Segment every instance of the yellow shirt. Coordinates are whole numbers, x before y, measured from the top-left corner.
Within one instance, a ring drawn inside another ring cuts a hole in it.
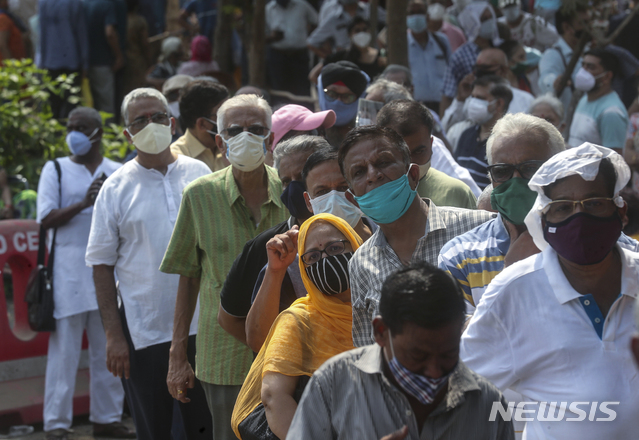
[[[211,170],[213,172],[221,170],[229,165],[222,155],[222,154],[216,151],[215,153],[205,146],[187,129],[185,134],[179,138],[170,146],[171,152],[184,155],[204,162]]]

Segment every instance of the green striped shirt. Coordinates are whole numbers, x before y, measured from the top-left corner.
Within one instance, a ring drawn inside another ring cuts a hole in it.
[[[161,272],[178,274],[192,278],[200,278],[200,307],[196,349],[196,376],[204,382],[220,385],[242,385],[253,359],[252,351],[223,330],[217,322],[220,300],[219,295],[226,277],[236,257],[242,250],[245,243],[263,231],[286,220],[289,214],[280,199],[282,187],[276,171],[266,165],[268,181],[268,199],[261,207],[262,219],[257,227],[233,177],[231,166],[198,179],[185,188],[176,224],[168,247],[160,268]]]

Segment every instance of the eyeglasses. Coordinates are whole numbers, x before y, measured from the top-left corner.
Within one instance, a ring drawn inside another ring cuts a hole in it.
[[[135,133],[139,132],[143,129],[150,123],[154,123],[164,125],[170,125],[170,118],[168,114],[163,112],[159,112],[149,116],[142,116],[135,119],[132,123],[127,126],[127,128],[130,132]]]
[[[584,212],[599,217],[607,217],[613,214],[616,208],[613,198],[597,197],[574,201],[570,200],[558,200],[550,202],[544,209],[543,212],[546,216],[547,221],[554,223],[560,222],[572,216],[576,211],[579,204]]]
[[[324,253],[328,256],[333,256],[338,255],[343,253],[345,249],[345,244],[350,242],[347,240],[340,240],[336,241],[327,243],[324,250],[314,250],[304,253],[301,258],[303,262],[308,265],[311,265],[321,260],[322,256]]]
[[[324,92],[326,96],[330,101],[334,101],[338,99],[345,104],[350,104],[356,101],[357,97],[353,92],[345,93],[338,93],[332,90],[324,89]]]
[[[248,127],[238,126],[234,126],[224,129],[219,133],[224,137],[229,138],[237,136],[245,130],[252,134],[263,137],[269,133],[269,128],[259,125],[252,125]]]
[[[516,165],[512,164],[496,164],[488,166],[487,168],[493,182],[502,183],[511,179],[515,171],[518,171],[522,178],[530,180],[544,162],[539,160],[531,160]]]

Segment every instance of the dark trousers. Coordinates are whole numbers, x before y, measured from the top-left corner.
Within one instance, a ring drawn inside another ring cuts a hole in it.
[[[158,344],[139,350],[134,350],[124,313],[122,309],[120,310],[125,336],[130,347],[129,359],[130,363],[130,379],[121,379],[126,393],[126,398],[135,424],[138,440],[171,440],[171,432],[173,417],[174,400],[168,390],[166,382],[168,371],[170,342]],[[192,400],[188,403],[177,403],[184,423],[184,429],[187,439],[210,440],[212,436],[212,422],[205,395],[199,381],[196,378],[194,389],[187,389],[187,395]],[[190,336],[188,342],[188,359],[193,367],[195,364],[195,336]]]
[[[287,91],[295,95],[306,96],[310,94],[310,83],[308,79],[308,75],[310,70],[308,49],[284,50],[269,48],[268,53],[268,75],[271,88],[275,90]]]
[[[64,90],[62,95],[51,94],[49,99],[53,116],[56,119],[66,119],[68,115],[78,104],[69,103],[68,100],[71,95],[68,91]],[[80,70],[62,69],[56,70],[48,70],[51,79],[55,79],[59,76],[63,74],[69,75],[76,74],[73,83],[73,87],[81,87],[81,74]]]

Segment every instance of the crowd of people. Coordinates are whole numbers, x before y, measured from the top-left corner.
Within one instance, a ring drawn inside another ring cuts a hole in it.
[[[66,440],[72,425],[72,398],[84,331],[89,342],[93,435],[142,439],[448,439],[630,439],[638,435],[639,311],[635,306],[639,280],[639,63],[636,43],[622,31],[612,45],[590,35],[594,18],[587,9],[553,2],[409,0],[406,19],[408,66],[388,64],[388,34],[383,1],[374,15],[368,3],[351,0],[272,0],[265,5],[268,91],[247,84],[235,91],[225,80],[213,58],[215,2],[199,0],[183,3],[180,22],[191,37],[169,36],[162,41],[159,62],[151,67],[147,37],[159,24],[137,14],[137,0],[39,0],[35,61],[53,74],[76,72],[90,81],[96,108],[76,107],[60,98],[54,114],[66,121],[69,156],[50,161],[43,167],[38,187],[37,219],[55,238],[54,294],[57,329],[50,335],[44,403],[45,439]],[[102,153],[103,120],[98,109],[120,116],[131,151],[123,164],[107,159]],[[25,56],[15,51],[23,22],[0,0],[0,60]],[[633,6],[619,0],[604,32],[612,32]],[[124,399],[135,424],[135,433],[121,423]],[[129,3],[128,26],[121,24]],[[293,103],[279,102],[282,91]]]

